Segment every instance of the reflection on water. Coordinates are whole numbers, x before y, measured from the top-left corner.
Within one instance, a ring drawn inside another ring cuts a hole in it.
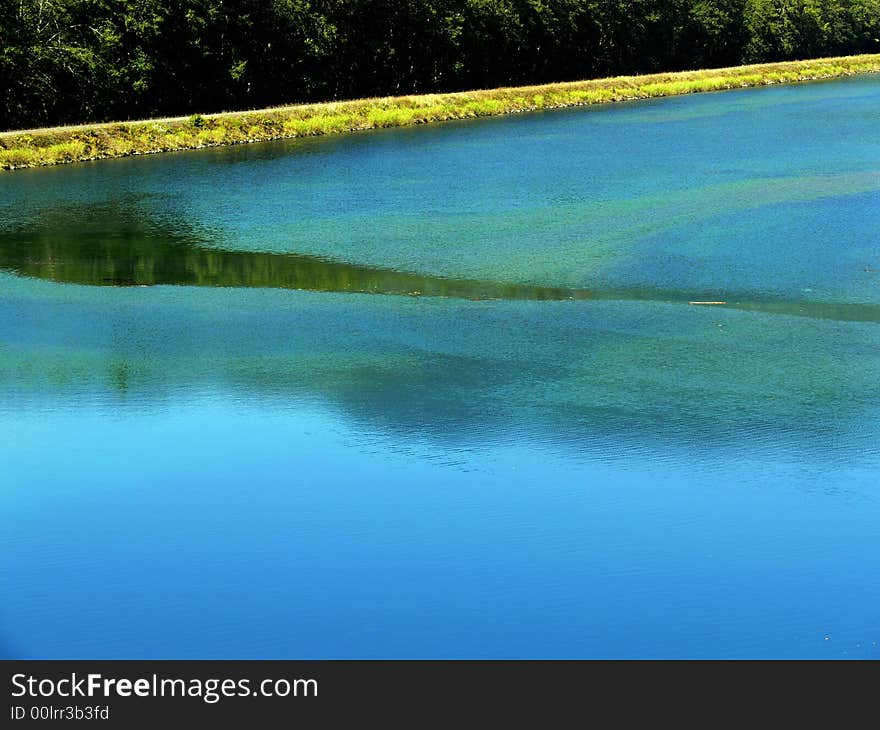
[[[450,278],[381,268],[291,253],[230,250],[197,233],[186,221],[155,217],[129,199],[120,201],[47,211],[39,221],[20,229],[0,230],[0,269],[24,276],[62,283],[96,286],[140,286],[173,285],[208,287],[282,288],[314,291],[445,297],[477,300],[488,299],[557,301],[597,299],[691,304],[718,296],[718,289],[675,290],[649,287],[596,290]],[[880,322],[879,304],[780,299],[778,295],[761,301],[751,298],[753,292],[726,292],[720,306],[733,309],[845,321]]]
[[[0,231],[0,268],[22,275],[56,282],[98,286],[134,286],[177,285],[215,287],[280,288],[318,291],[435,296],[471,299],[523,299],[544,300],[587,299],[590,295],[586,290],[436,277],[291,254],[228,250],[206,247],[197,237],[185,235],[160,220],[150,220],[146,213],[135,214],[121,205],[91,205],[85,210],[58,211],[46,216],[41,223],[24,230]]]

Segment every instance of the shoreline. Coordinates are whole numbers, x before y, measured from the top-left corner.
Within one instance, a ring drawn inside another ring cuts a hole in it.
[[[880,54],[862,55],[742,66],[729,68],[619,77],[485,90],[314,103],[253,110],[136,121],[100,123],[29,130],[0,132],[0,170],[11,170],[95,160],[302,137],[317,136],[507,114],[621,102],[705,92],[803,82],[880,72]]]

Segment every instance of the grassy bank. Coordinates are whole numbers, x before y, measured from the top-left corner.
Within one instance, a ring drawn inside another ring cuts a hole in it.
[[[880,71],[880,54],[745,66],[732,68],[613,78],[535,86],[430,95],[394,97],[280,107],[255,111],[224,113],[144,121],[87,125],[0,133],[0,169],[8,170],[81,161],[288,138],[320,135],[564,107],[568,107],[820,79]]]

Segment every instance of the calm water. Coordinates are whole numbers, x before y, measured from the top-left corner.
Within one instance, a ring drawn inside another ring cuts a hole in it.
[[[26,657],[880,657],[880,77],[669,99],[642,103],[28,171],[0,175],[0,656]]]

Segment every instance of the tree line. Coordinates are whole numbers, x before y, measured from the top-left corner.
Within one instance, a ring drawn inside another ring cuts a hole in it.
[[[880,0],[0,0],[0,128],[7,129],[90,121],[114,120],[251,108],[298,102],[492,87],[880,51]]]

